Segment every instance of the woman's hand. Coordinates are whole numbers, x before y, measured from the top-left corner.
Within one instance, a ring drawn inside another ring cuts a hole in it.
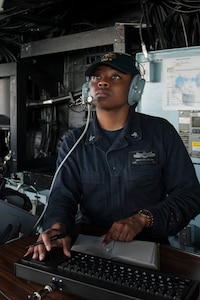
[[[67,232],[65,228],[62,224],[54,224],[53,226],[40,234],[37,240],[37,242],[38,242],[42,241],[43,243],[29,248],[25,255],[25,256],[29,254],[33,253],[32,259],[39,259],[40,261],[44,260],[46,255],[46,251],[50,251],[53,247],[58,247],[63,248],[63,252],[66,256],[70,257],[71,256],[70,252],[71,246],[71,237],[68,235],[62,238],[54,240],[51,240],[52,237],[56,235],[62,234]]]
[[[106,245],[112,240],[127,242],[128,242],[134,239],[136,235],[140,233],[147,224],[147,221],[145,217],[140,214],[135,214],[134,216],[114,222],[111,227],[105,235],[103,242],[104,245]]]

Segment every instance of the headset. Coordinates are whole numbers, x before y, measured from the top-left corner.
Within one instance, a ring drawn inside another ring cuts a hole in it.
[[[145,84],[145,80],[141,74],[138,74],[133,77],[131,82],[130,85],[128,96],[128,103],[130,106],[137,105],[137,104],[140,100],[144,89]],[[89,80],[83,84],[82,89],[82,97],[81,95],[82,102],[83,104],[90,103],[92,102],[92,98],[90,94],[90,91],[91,81]]]
[[[128,103],[130,106],[137,105],[137,104],[140,100],[144,89],[145,83],[145,79],[140,75],[142,74],[138,74],[133,77],[131,82],[130,85],[128,96]]]

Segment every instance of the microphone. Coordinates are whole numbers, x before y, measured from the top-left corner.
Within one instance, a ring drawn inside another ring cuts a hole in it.
[[[84,83],[82,87],[82,94],[81,98],[82,104],[91,104],[93,100],[93,98],[90,94],[90,85],[91,85],[90,81],[88,81]]]

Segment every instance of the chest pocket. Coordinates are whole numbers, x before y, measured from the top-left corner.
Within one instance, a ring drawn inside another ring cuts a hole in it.
[[[92,215],[101,214],[105,212],[106,198],[106,193],[105,174],[103,173],[97,172],[91,171],[93,172],[88,172],[82,171],[81,173],[82,187],[83,193],[82,206],[83,210],[87,211],[88,214],[92,216]]]
[[[104,195],[105,185],[105,174],[103,173],[91,171],[90,172],[82,171],[81,174],[82,185],[83,193],[86,198],[93,198],[96,193],[97,195],[97,190],[98,192],[98,197],[101,197],[99,198],[106,196]]]
[[[88,184],[86,183],[92,184],[90,183],[99,184],[104,184],[105,182],[105,174],[103,173],[96,172],[92,171],[88,172],[84,171],[81,171],[81,178],[83,183]]]
[[[127,179],[128,184],[132,184],[133,186],[144,187],[149,187],[151,190],[156,189],[160,186],[161,186],[162,176],[162,170],[161,166],[157,165],[133,165],[131,169],[126,170],[126,172],[127,172],[125,176]]]

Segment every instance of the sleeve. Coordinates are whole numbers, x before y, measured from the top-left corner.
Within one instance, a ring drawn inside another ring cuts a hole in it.
[[[73,133],[71,132],[64,138],[58,153],[57,164],[57,168],[56,175],[51,191],[49,198],[47,209],[44,217],[43,228],[45,230],[51,226],[56,223],[60,223],[64,224],[69,233],[71,234],[73,230],[76,215],[81,196],[81,188],[79,172],[77,164],[76,155],[75,149],[67,158],[63,164],[62,163],[68,153],[75,143],[76,139]]]
[[[159,203],[155,206],[149,208],[154,217],[154,226],[150,229],[152,235],[158,238],[175,235],[182,229],[195,217],[200,213],[200,187],[194,166],[183,142],[178,133],[170,123],[166,122],[163,129],[164,135],[159,137],[164,141],[164,146],[165,150],[163,154],[165,157],[164,159],[163,172],[165,188],[167,192],[164,200]]]

